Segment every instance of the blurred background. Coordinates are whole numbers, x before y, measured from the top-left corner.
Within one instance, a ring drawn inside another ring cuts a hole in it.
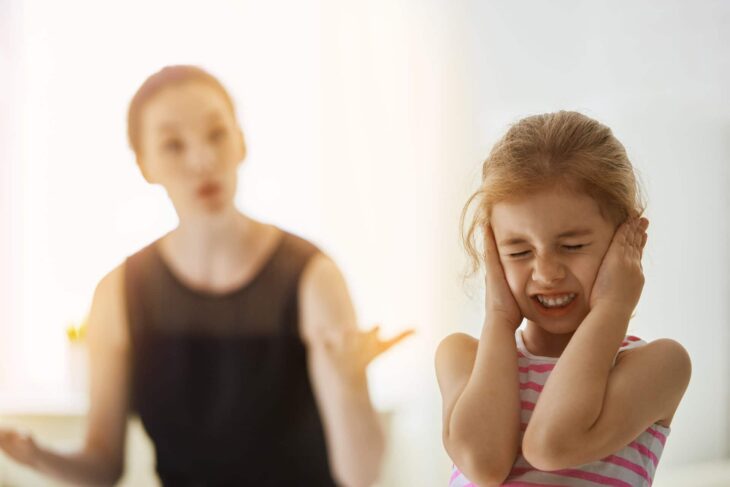
[[[412,325],[418,334],[374,363],[369,373],[374,399],[387,425],[391,443],[380,485],[446,486],[450,464],[441,444],[440,403],[433,367],[434,348],[445,335],[458,331],[479,335],[484,293],[479,277],[463,281],[466,260],[459,242],[459,213],[478,180],[480,163],[509,124],[526,115],[561,109],[578,110],[612,127],[639,172],[647,195],[650,235],[645,257],[646,286],[630,332],[648,340],[667,336],[684,344],[693,359],[693,379],[678,411],[654,485],[730,485],[730,263],[730,3],[710,0],[513,2],[478,0],[309,0],[175,2],[131,0],[125,2],[0,0],[0,424],[27,427],[44,443],[68,449],[81,442],[86,399],[83,340],[74,340],[73,330],[83,322],[97,281],[128,255],[173,228],[177,219],[162,190],[145,184],[126,145],[126,109],[132,94],[147,76],[167,64],[198,64],[220,78],[234,97],[250,150],[239,181],[238,205],[246,212],[313,240],[336,260],[346,275],[363,327],[381,322],[386,336]],[[134,421],[124,485],[155,485],[149,444]],[[0,485],[56,485],[12,464],[0,455]]]

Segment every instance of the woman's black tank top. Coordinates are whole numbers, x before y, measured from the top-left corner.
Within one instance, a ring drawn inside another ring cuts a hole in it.
[[[331,476],[322,426],[309,379],[305,348],[298,332],[298,286],[304,266],[318,250],[311,243],[285,232],[276,249],[255,277],[242,288],[226,294],[207,294],[192,290],[180,282],[162,259],[155,242],[127,259],[125,290],[132,348],[131,373],[132,408],[138,414],[155,447],[157,472],[164,486],[335,486]]]

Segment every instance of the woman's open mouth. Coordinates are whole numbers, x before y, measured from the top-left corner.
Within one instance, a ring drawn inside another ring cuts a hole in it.
[[[221,188],[221,184],[214,182],[209,182],[203,184],[199,186],[197,191],[197,195],[202,198],[207,198],[215,195],[220,192]]]

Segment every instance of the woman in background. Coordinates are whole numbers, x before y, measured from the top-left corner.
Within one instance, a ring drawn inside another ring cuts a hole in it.
[[[234,204],[238,168],[246,156],[246,147],[229,94],[216,78],[194,66],[171,66],[149,77],[134,96],[128,114],[128,136],[145,180],[164,187],[180,219],[176,229],[137,252],[103,278],[96,288],[89,319],[90,405],[85,446],[77,453],[63,454],[40,447],[31,437],[0,429],[0,448],[15,460],[45,474],[75,484],[99,485],[116,483],[123,474],[127,415],[138,413],[155,447],[157,471],[163,485],[190,486],[370,485],[377,479],[384,449],[384,438],[368,394],[366,367],[376,357],[406,336],[407,332],[384,342],[377,337],[377,328],[360,333],[343,277],[333,261],[305,240],[240,213]]]

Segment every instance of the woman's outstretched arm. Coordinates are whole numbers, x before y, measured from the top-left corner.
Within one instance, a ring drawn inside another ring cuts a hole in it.
[[[13,459],[43,474],[74,485],[113,485],[120,479],[124,469],[124,449],[127,415],[128,391],[128,341],[124,305],[123,282],[123,268],[119,267],[106,276],[99,284],[96,289],[89,318],[87,338],[89,350],[90,396],[90,406],[85,444],[80,451],[69,453],[54,452],[39,445],[29,436],[12,431],[0,429],[0,448]]]
[[[371,486],[378,478],[385,446],[384,435],[369,396],[366,367],[373,359],[407,336],[409,332],[403,333],[392,339],[383,341],[377,337],[377,327],[365,333],[358,329],[354,309],[343,276],[333,261],[321,254],[314,257],[308,264],[300,284],[301,331],[308,351],[308,367],[324,429],[330,462],[335,480],[348,487]]]

